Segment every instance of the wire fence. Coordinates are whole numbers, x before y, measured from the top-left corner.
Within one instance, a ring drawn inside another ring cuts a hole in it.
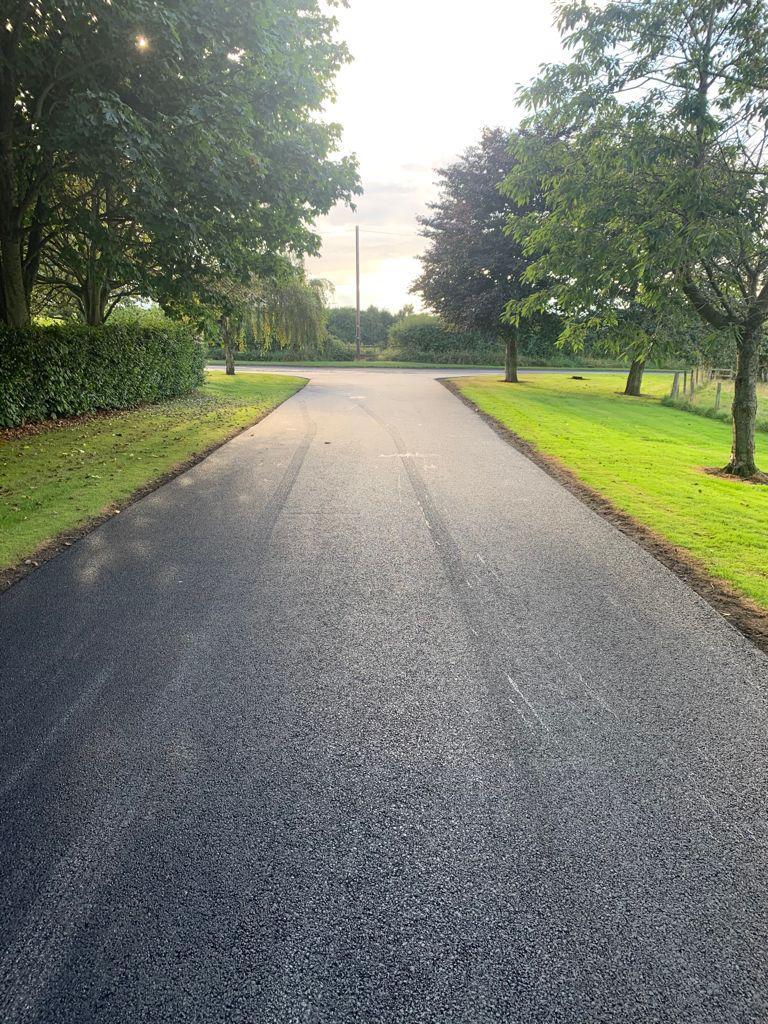
[[[675,372],[673,379],[669,400],[677,405],[690,407],[693,411],[726,419],[730,418],[735,386],[735,371],[731,368],[694,367],[688,370]],[[768,374],[764,370],[757,388],[758,396],[758,419],[768,423]]]

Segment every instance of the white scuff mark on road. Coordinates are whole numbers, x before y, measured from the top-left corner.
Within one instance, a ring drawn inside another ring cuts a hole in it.
[[[402,453],[396,452],[394,453],[383,453],[379,455],[379,458],[384,458],[388,459],[392,458],[409,459],[420,459],[437,458],[438,456],[433,453],[428,453],[408,452]]]
[[[762,850],[766,850],[766,844],[763,838],[757,835],[755,831],[745,822],[735,820],[729,816],[724,816],[704,792],[699,779],[690,771],[686,771],[691,786],[695,795],[707,808],[715,819],[725,828],[732,828],[745,839],[749,838]]]
[[[510,684],[520,698],[528,708],[542,727],[548,732],[550,731],[548,727],[541,718],[533,706],[525,696],[509,674],[508,673],[507,677]]]
[[[612,709],[600,695],[584,683],[585,691],[598,703],[618,722],[619,721],[619,717],[616,712]]]
[[[526,717],[519,706],[512,701],[510,701],[510,704],[515,711],[529,730],[533,731],[533,724]]]
[[[94,703],[113,673],[113,665],[109,662],[93,679],[72,702],[69,706],[60,712],[58,716],[52,723],[47,732],[42,735],[37,745],[19,765],[8,773],[0,785],[0,798],[4,798],[29,776],[32,771],[38,767],[61,740],[70,725],[86,714],[86,708]]]

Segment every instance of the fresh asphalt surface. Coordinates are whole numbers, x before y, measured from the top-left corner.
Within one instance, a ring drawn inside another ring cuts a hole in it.
[[[3,1022],[371,1022],[763,1023],[767,1020],[768,661],[675,577],[505,443],[425,371],[311,370],[312,383],[265,421],[106,525],[0,597],[2,684],[0,811],[0,1017]]]

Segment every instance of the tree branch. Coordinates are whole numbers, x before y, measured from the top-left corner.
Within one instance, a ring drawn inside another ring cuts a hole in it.
[[[728,315],[720,310],[711,302],[703,291],[688,277],[681,280],[681,289],[699,315],[714,327],[722,329],[739,324],[741,321],[732,314]]]

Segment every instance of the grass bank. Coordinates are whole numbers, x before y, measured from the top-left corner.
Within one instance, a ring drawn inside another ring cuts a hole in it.
[[[669,392],[670,378],[659,374],[645,379],[646,396],[631,400],[618,394],[624,382],[620,375],[598,375],[583,381],[572,380],[568,375],[533,375],[518,386],[505,385],[493,377],[458,378],[453,383],[465,397],[504,426],[571,470],[580,480],[665,541],[692,557],[705,571],[768,611],[768,488],[706,474],[703,469],[721,467],[727,462],[731,438],[729,425],[660,405],[660,398]],[[757,435],[758,463],[768,470],[768,436]]]
[[[190,396],[128,411],[0,434],[0,573],[27,559],[34,559],[39,551],[58,537],[74,531],[118,508],[132,497],[258,420],[301,388],[305,382],[297,377],[249,374],[231,378],[216,372],[207,375],[206,384]]]

